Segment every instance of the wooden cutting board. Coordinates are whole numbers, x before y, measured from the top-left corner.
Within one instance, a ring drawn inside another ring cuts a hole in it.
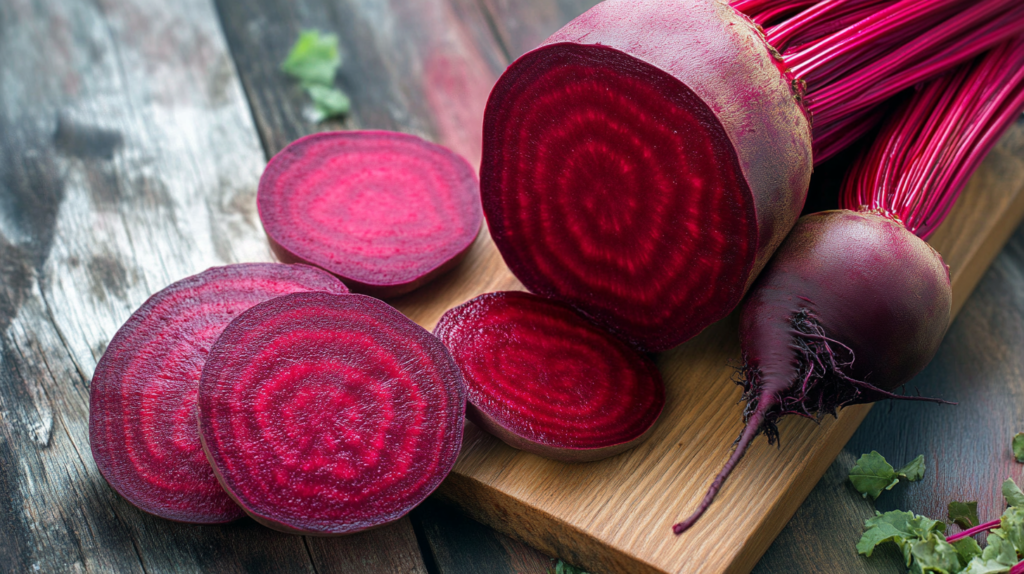
[[[871,407],[864,405],[849,408],[818,423],[793,417],[780,423],[782,448],[771,446],[762,438],[755,442],[703,519],[682,537],[673,536],[670,526],[693,511],[713,477],[727,459],[742,426],[740,390],[732,381],[740,361],[735,313],[692,340],[656,358],[667,386],[666,407],[649,441],[622,455],[593,463],[565,464],[517,451],[468,423],[464,447],[453,474],[443,483],[438,495],[459,505],[474,518],[553,555],[597,573],[650,572],[748,573],[843,447]],[[930,241],[951,267],[954,315],[1024,215],[1024,122],[1019,122],[982,165],[947,221]],[[431,329],[443,311],[479,294],[496,290],[523,289],[504,264],[486,232],[482,233],[465,264],[441,280],[393,303],[416,321]],[[937,417],[942,409],[955,407],[935,405]]]

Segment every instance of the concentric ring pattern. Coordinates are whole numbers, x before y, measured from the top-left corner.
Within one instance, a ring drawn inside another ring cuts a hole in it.
[[[261,221],[276,250],[290,260],[309,263],[333,272],[356,289],[381,294],[380,289],[388,289],[388,296],[416,287],[423,278],[442,269],[469,248],[482,224],[478,181],[472,167],[464,159],[445,148],[406,134],[378,131],[317,133],[297,140],[273,157],[259,183],[258,205]]]
[[[710,108],[680,81],[660,69],[611,48],[595,45],[551,44],[523,56],[506,71],[493,91],[486,110],[481,185],[484,211],[494,240],[513,273],[533,292],[565,301],[640,348],[659,351],[682,342],[725,315],[739,301],[757,251],[757,227],[753,199],[728,136]]]
[[[384,303],[366,296],[307,293],[277,298],[243,313],[227,328],[212,349],[200,385],[199,416],[202,441],[224,489],[256,520],[283,531],[341,535],[383,524],[403,516],[437,487],[453,466],[461,444],[465,401],[462,378],[449,353],[438,339]]]
[[[243,513],[221,489],[204,455],[196,426],[196,398],[201,372],[211,345],[231,320],[254,305],[282,295],[302,291],[347,292],[345,286],[332,275],[310,266],[269,263],[252,263],[213,268],[170,285],[147,300],[116,333],[99,362],[91,383],[89,424],[91,449],[99,470],[114,489],[140,509],[171,520],[200,523],[222,523],[241,517]]]
[[[469,402],[505,429],[530,442],[556,449],[578,450],[599,449],[630,443],[645,434],[657,420],[664,404],[664,385],[655,364],[600,328],[588,322],[567,305],[524,292],[501,292],[483,295],[447,312],[434,330],[451,351],[465,378]]]

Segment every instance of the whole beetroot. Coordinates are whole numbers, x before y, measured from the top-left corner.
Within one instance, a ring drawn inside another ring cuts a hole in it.
[[[1016,38],[920,88],[888,119],[874,145],[858,159],[844,183],[841,206],[848,208],[802,217],[751,290],[741,310],[740,321],[746,425],[729,460],[713,482],[694,515],[673,527],[677,535],[693,525],[708,507],[752,440],[763,431],[771,444],[778,440],[777,420],[792,413],[816,420],[844,406],[890,398],[932,400],[892,393],[925,367],[937,350],[950,320],[951,294],[949,271],[939,254],[923,241],[942,221],[984,155],[1024,109],[1024,38]]]

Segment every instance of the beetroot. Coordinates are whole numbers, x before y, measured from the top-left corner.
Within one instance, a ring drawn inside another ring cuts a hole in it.
[[[968,65],[929,82],[889,118],[873,148],[858,160],[848,177],[841,204],[845,209],[803,217],[755,284],[741,310],[740,323],[746,425],[729,460],[713,482],[695,513],[673,529],[678,534],[692,526],[710,504],[752,440],[763,431],[771,444],[778,440],[777,420],[791,414],[817,419],[843,406],[889,398],[932,400],[892,394],[931,361],[949,324],[951,300],[949,270],[938,253],[922,240],[941,223],[984,154],[1024,109],[1024,37],[999,46]]]
[[[92,454],[101,473],[113,488],[139,509],[171,520],[199,523],[223,523],[244,515],[221,488],[203,454],[195,423],[196,395],[202,369],[212,343],[233,318],[253,305],[284,294],[302,291],[347,292],[342,282],[321,270],[301,265],[253,263],[218,267],[174,283],[147,300],[115,334],[97,366],[91,383],[89,429]]]
[[[650,432],[664,405],[664,389],[659,371],[652,362],[588,321],[564,304],[522,292],[487,293],[445,313],[434,332],[449,347],[465,378],[469,404],[466,418],[516,448],[558,460],[570,462],[590,461],[611,456],[642,442]]]
[[[540,47],[519,58],[504,73],[491,93],[485,113],[481,181],[483,208],[494,241],[512,272],[530,291],[568,303],[635,346],[647,350],[663,350],[688,339],[732,310],[794,223],[803,205],[812,165],[812,145],[827,155],[838,151],[872,125],[873,105],[974,55],[1024,26],[1019,0],[909,0],[863,3],[850,10],[809,9],[784,36],[787,50],[780,54],[750,19],[718,0],[605,0],[557,32]],[[804,2],[770,2],[771,19],[806,7]],[[855,0],[835,0],[832,4],[856,4]]]
[[[650,351],[672,347],[725,315],[739,301],[747,285],[796,221],[804,201],[811,168],[811,130],[784,74],[776,66],[768,46],[751,23],[729,7],[710,0],[607,0],[584,14],[508,68],[496,85],[486,106],[481,182],[484,210],[493,239],[511,270],[530,291],[569,303],[631,343]],[[706,60],[713,59],[719,71],[710,75]]]
[[[471,166],[461,157],[447,149],[410,135],[379,131],[352,131],[315,134],[296,140],[271,159],[260,181],[257,200],[261,220],[275,253],[284,261],[310,263],[336,274],[353,289],[382,297],[396,296],[411,291],[459,263],[479,231],[482,221],[476,176]]]
[[[303,293],[285,296],[258,305],[236,318],[216,341],[204,368],[199,393],[199,431],[209,460],[224,489],[251,516],[268,527],[288,532],[333,535],[360,531],[400,518],[433,491],[452,468],[462,443],[465,396],[460,372],[442,342],[383,302],[366,296]]]

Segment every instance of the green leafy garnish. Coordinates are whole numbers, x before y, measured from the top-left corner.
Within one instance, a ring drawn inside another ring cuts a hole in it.
[[[925,539],[915,543],[910,547],[913,561],[912,572],[932,572],[944,574],[953,574],[959,572],[961,568],[960,556],[956,549],[944,539],[941,533],[932,533]]]
[[[866,498],[870,495],[872,499],[877,499],[883,490],[890,490],[903,480],[910,482],[921,480],[925,471],[924,458],[921,454],[902,468],[898,470],[888,463],[884,457],[875,450],[870,453],[862,455],[850,472],[849,478],[855,489]]]
[[[982,554],[982,549],[973,537],[965,537],[952,543],[953,546],[957,551],[961,558],[961,562],[965,564],[969,563],[974,557],[980,557]]]
[[[1024,431],[1015,435],[1012,440],[1012,450],[1016,461],[1020,463],[1024,463]]]
[[[1003,483],[1002,490],[1009,506],[1001,516],[998,526],[990,530],[984,551],[972,537],[964,537],[950,543],[944,535],[945,525],[929,518],[902,511],[880,513],[865,522],[865,531],[857,547],[859,553],[870,556],[879,543],[893,542],[901,549],[911,574],[935,573],[940,574],[996,574],[1009,573],[1024,557],[1024,493],[1009,479]],[[949,517],[965,529],[978,524],[977,504],[954,502],[949,505]]]
[[[980,524],[977,514],[977,501],[967,502],[962,502],[954,501],[949,503],[947,511],[947,516],[948,520],[956,524],[965,530]]]
[[[858,552],[870,557],[875,547],[880,544],[891,541],[897,544],[903,552],[909,567],[911,558],[911,547],[913,543],[927,539],[930,533],[942,533],[946,527],[944,523],[909,512],[896,510],[884,513],[876,512],[876,516],[865,521],[866,530],[857,545]]]
[[[556,564],[553,570],[549,570],[550,573],[555,574],[588,574],[588,573],[563,561],[564,560],[559,559]]]
[[[302,32],[281,66],[281,70],[298,79],[313,101],[317,114],[317,121],[348,114],[351,106],[349,97],[334,86],[334,79],[341,62],[337,36],[333,34],[322,34],[316,30],[307,30]]]
[[[338,89],[317,85],[313,85],[306,88],[308,93],[313,101],[318,113],[323,119],[345,115],[350,111],[351,103],[347,95]]]
[[[1012,507],[1024,507],[1024,494],[1012,479],[1007,478],[1002,485],[1002,492],[1003,496],[1006,500],[1008,505]]]

